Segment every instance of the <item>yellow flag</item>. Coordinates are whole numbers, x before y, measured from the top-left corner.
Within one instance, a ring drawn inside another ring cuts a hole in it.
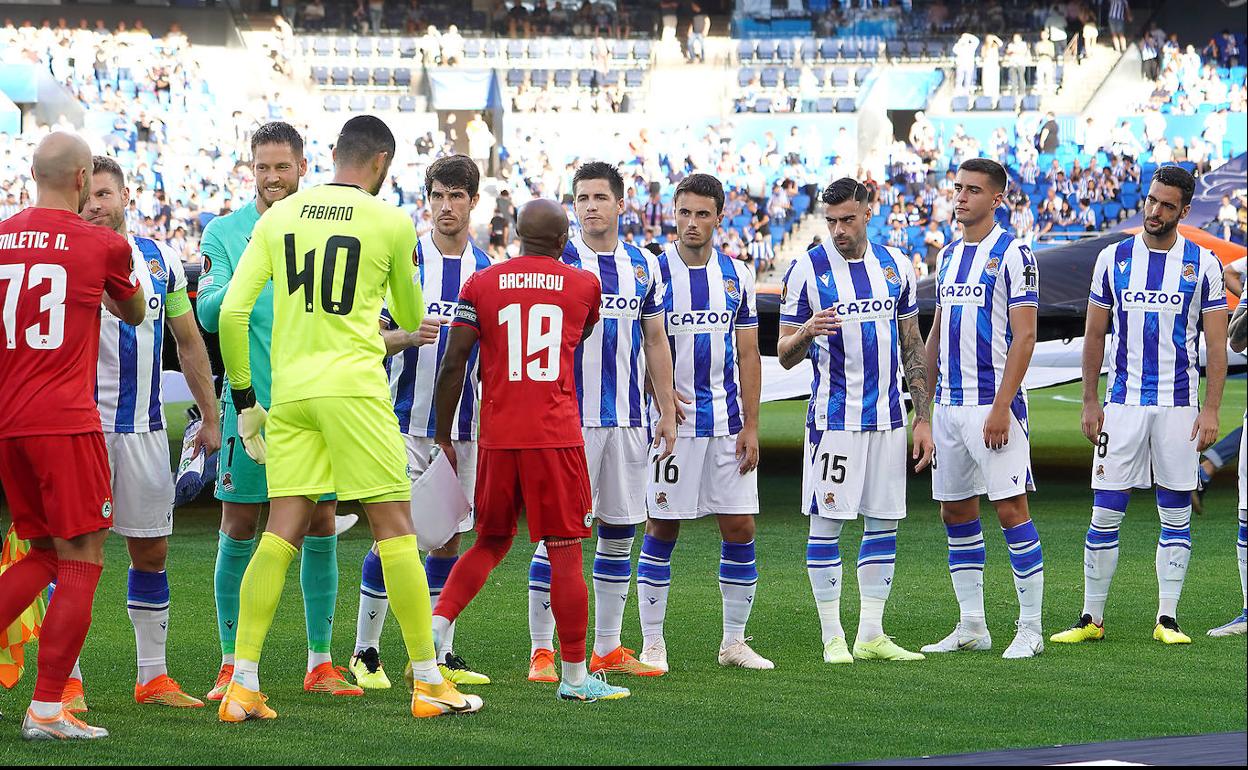
[[[24,645],[30,641],[37,638],[46,609],[46,600],[41,592],[33,604],[24,611],[19,616],[8,628],[0,629],[0,685],[10,689],[18,682],[24,670]],[[29,552],[29,543],[18,538],[14,529],[11,525],[0,550],[0,574],[15,564]]]

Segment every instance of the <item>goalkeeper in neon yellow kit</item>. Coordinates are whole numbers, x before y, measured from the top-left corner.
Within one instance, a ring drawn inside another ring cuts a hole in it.
[[[288,571],[319,497],[327,493],[362,502],[378,544],[393,609],[399,621],[416,680],[410,712],[418,718],[480,710],[481,698],[463,695],[440,675],[435,661],[428,590],[411,521],[406,456],[381,363],[386,350],[376,327],[383,300],[401,328],[416,329],[424,311],[413,260],[416,235],[407,214],[375,197],[387,175],[395,150],[395,138],[384,122],[372,116],[359,116],[345,123],[334,146],[334,182],[299,192],[274,205],[257,224],[220,309],[220,341],[245,451],[266,466],[271,510],[266,531],[243,577],[234,676],[218,711],[223,722],[276,718],[259,689],[258,662]],[[251,386],[247,331],[250,312],[266,282],[274,284],[271,415],[257,403]]]

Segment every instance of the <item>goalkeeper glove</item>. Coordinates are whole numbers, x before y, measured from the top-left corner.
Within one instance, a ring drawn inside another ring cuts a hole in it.
[[[265,440],[262,433],[267,417],[267,412],[256,400],[254,391],[250,386],[242,390],[231,390],[231,396],[238,416],[237,420],[238,432],[246,452],[257,464],[265,465],[267,450]]]

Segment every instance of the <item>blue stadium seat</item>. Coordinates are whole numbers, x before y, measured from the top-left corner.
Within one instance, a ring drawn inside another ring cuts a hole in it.
[[[831,75],[831,84],[833,88],[844,88],[850,86],[850,74],[848,69],[844,67],[833,67]]]
[[[415,97],[409,94],[407,94],[400,97],[398,101],[398,108],[400,112],[414,112],[416,108],[416,102]]]
[[[755,44],[753,40],[740,40],[737,49],[738,60],[741,62],[747,62],[752,61],[755,57]]]
[[[998,110],[1008,111],[1012,112],[1016,110],[1017,104],[1017,97],[1014,95],[1005,95],[1000,98],[997,107]]]
[[[1103,204],[1103,213],[1106,220],[1112,223],[1117,221],[1121,215],[1123,207],[1122,204],[1116,201],[1108,201]]]
[[[764,39],[759,41],[757,47],[757,57],[760,61],[767,62],[773,61],[776,57],[777,44],[775,40]]]
[[[612,43],[611,52],[611,57],[613,61],[620,62],[627,61],[630,56],[630,47],[628,41],[622,40],[618,40]]]
[[[840,57],[841,51],[841,40],[834,38],[827,38],[820,41],[819,48],[820,57],[825,61],[835,60]]]
[[[311,69],[311,74],[314,81],[317,85],[327,85],[329,82],[329,71],[327,67],[323,66],[313,66]]]
[[[362,57],[372,57],[375,49],[375,43],[372,37],[361,37],[356,42],[356,55]]]
[[[778,41],[776,51],[776,56],[779,61],[787,63],[792,61],[794,57],[794,47],[792,41],[787,39]]]
[[[822,113],[830,113],[834,111],[835,107],[835,101],[830,97],[821,97],[816,102],[816,111]]]
[[[524,40],[507,40],[506,49],[506,53],[508,60],[517,61],[524,58]]]
[[[554,86],[557,88],[561,88],[566,89],[571,87],[573,81],[572,72],[566,69],[555,70],[554,77]]]
[[[570,41],[565,39],[555,39],[548,42],[547,48],[545,55],[552,59],[565,59],[569,57],[570,47]]]
[[[525,79],[525,72],[522,70],[513,68],[509,70],[506,75],[506,82],[509,87],[516,88],[523,84]]]
[[[415,38],[405,37],[400,39],[398,47],[400,57],[405,58],[415,58],[419,50]]]
[[[477,38],[470,38],[465,40],[464,49],[464,58],[467,60],[474,60],[482,57],[483,45],[481,40]]]
[[[602,77],[602,85],[609,87],[613,87],[618,85],[621,79],[621,70],[611,69],[604,73]]]
[[[543,89],[547,88],[550,74],[548,70],[542,69],[535,69],[530,71],[530,87]]]
[[[587,56],[587,49],[586,42],[581,39],[576,39],[571,42],[569,50],[569,56],[578,61],[585,59]]]
[[[869,66],[861,66],[854,70],[853,71],[854,85],[860,85],[865,82],[873,67]]]
[[[638,89],[642,87],[645,75],[645,70],[639,69],[630,69],[625,72],[625,87],[631,89]]]
[[[388,67],[378,67],[373,69],[372,74],[372,81],[374,85],[382,87],[389,87],[393,81],[393,71]]]
[[[802,60],[806,63],[812,62],[816,59],[818,51],[818,44],[816,40],[812,38],[806,38],[800,41],[799,52]]]
[[[633,59],[639,62],[648,63],[650,59],[652,51],[652,45],[651,41],[647,39],[635,41],[633,48]]]
[[[869,60],[875,60],[879,58],[879,40],[875,38],[867,38],[860,45],[860,54],[862,58]]]
[[[775,68],[764,68],[761,72],[761,87],[770,89],[778,87],[780,71]]]
[[[535,60],[541,60],[549,58],[547,41],[542,39],[533,39],[528,41],[525,47],[527,58]]]
[[[738,70],[738,85],[743,88],[749,86],[752,82],[757,72],[752,68],[744,67]]]
[[[851,113],[856,112],[856,101],[852,98],[839,98],[836,107],[837,112]]]
[[[979,95],[974,102],[974,111],[991,111],[994,107],[992,97],[985,95]]]
[[[801,77],[801,70],[794,67],[789,67],[784,70],[784,83],[787,88],[797,88]]]
[[[593,86],[596,73],[591,69],[586,68],[578,70],[578,83],[581,88],[590,88]]]
[[[816,82],[821,89],[826,81],[826,71],[821,67],[812,67],[811,70]]]
[[[313,40],[312,44],[314,55],[323,57],[331,54],[331,42],[326,38],[322,37],[318,37]]]
[[[337,112],[341,110],[341,100],[339,96],[335,94],[329,94],[324,97],[323,102],[323,109],[327,112]]]
[[[351,75],[347,67],[341,66],[334,66],[330,72],[331,83],[336,86],[347,86]]]
[[[1038,111],[1040,106],[1040,97],[1035,94],[1029,94],[1024,97],[1022,103],[1022,110],[1028,112]]]
[[[906,50],[904,41],[900,40],[889,40],[886,44],[886,54],[888,59],[894,61],[899,61],[905,57]]]
[[[365,112],[367,109],[367,103],[365,97],[359,94],[353,94],[348,101],[348,110],[351,112]]]
[[[969,98],[965,95],[955,95],[951,101],[951,110],[955,112],[964,112],[969,110]]]
[[[390,58],[394,56],[396,52],[395,39],[388,37],[383,37],[378,40],[377,49],[377,56],[384,58]]]
[[[768,98],[758,98],[753,105],[753,111],[756,113],[770,113],[772,110],[772,101]]]
[[[494,59],[499,58],[502,49],[498,40],[494,39],[488,39],[484,41],[482,52],[483,58],[490,59]]]
[[[337,37],[334,41],[334,55],[341,57],[348,57],[352,55],[352,40],[347,37]]]
[[[373,110],[377,112],[385,112],[391,110],[393,101],[391,96],[387,95],[379,95],[374,98],[373,105]]]
[[[371,82],[371,71],[365,67],[354,67],[351,71],[351,80],[353,85],[360,86],[368,86]]]
[[[411,68],[402,67],[393,69],[393,81],[394,85],[403,88],[409,88],[412,82],[412,72]]]

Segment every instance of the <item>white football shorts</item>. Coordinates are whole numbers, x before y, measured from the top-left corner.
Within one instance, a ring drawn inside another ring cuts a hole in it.
[[[475,441],[464,440],[451,442],[456,455],[456,472],[462,488],[471,506],[473,506],[476,476],[477,446]],[[426,437],[404,435],[408,461],[413,473],[413,490],[416,481],[430,465],[431,459],[430,455],[435,443],[434,439]],[[476,513],[470,508],[470,516],[457,528],[461,534],[473,530]],[[411,502],[411,511],[413,522],[420,513],[417,496],[413,494]]]
[[[803,513],[836,520],[851,520],[860,516],[887,519],[903,519],[906,514],[906,465],[907,431],[905,427],[879,431],[823,431],[810,427],[808,431],[803,477]]]
[[[736,455],[737,436],[677,437],[674,454],[660,461],[658,449],[650,448],[647,482],[647,507],[650,518],[676,520],[695,519],[710,515],[756,515],[759,511],[756,468],[743,476],[739,471]]]
[[[1141,406],[1110,403],[1104,406],[1104,423],[1093,453],[1091,488],[1099,490],[1149,489],[1153,484],[1176,491],[1191,491],[1197,488],[1199,457],[1196,439],[1191,438],[1192,428],[1199,412],[1197,406]]]
[[[648,448],[647,430],[643,427],[583,427],[587,466],[593,497],[593,513],[602,524],[621,526],[641,524],[646,520],[646,475],[648,467]]]
[[[985,494],[993,501],[1015,497],[1035,489],[1030,464],[1030,450],[1027,424],[1015,414],[1012,420],[1007,444],[999,450],[988,449],[983,440],[983,425],[992,407],[976,405],[955,406],[936,404],[933,413],[933,438],[936,450],[932,468],[933,498],[938,501],[959,501]]]
[[[109,459],[113,500],[113,532],[125,537],[144,538],[168,537],[173,531],[173,514],[174,487],[167,433],[163,429],[140,433],[104,433]]]

